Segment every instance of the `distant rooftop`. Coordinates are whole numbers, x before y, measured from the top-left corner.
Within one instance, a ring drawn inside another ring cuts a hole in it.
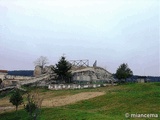
[[[8,73],[8,71],[6,70],[0,70],[0,73]]]

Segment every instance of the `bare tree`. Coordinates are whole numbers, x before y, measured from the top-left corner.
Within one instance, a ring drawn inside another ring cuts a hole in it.
[[[39,116],[40,118],[41,107],[43,99],[43,97],[41,97],[38,91],[37,92],[37,88],[34,92],[35,93],[26,93],[28,94],[27,97],[27,104],[25,105],[25,109],[29,114],[30,120],[37,120],[38,118]]]
[[[45,65],[49,63],[47,57],[41,56],[35,61],[34,62],[35,66],[38,65],[42,67],[43,69]]]

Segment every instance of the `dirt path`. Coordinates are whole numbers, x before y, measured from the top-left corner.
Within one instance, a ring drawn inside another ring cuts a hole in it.
[[[50,107],[59,106],[63,106],[68,104],[72,104],[82,100],[86,100],[92,98],[106,94],[103,92],[82,92],[84,93],[80,93],[73,95],[68,95],[55,97],[49,98],[44,99],[42,103],[42,107]],[[10,103],[9,103],[8,99],[1,99],[0,108],[0,113],[4,113],[3,112],[15,110],[15,106],[14,106]],[[23,107],[24,106],[19,106],[19,109],[22,109]]]
[[[6,106],[8,107],[0,107],[0,113],[2,113],[8,111],[15,110],[15,107],[11,106]]]
[[[59,106],[63,106],[65,105],[74,103],[79,101],[88,99],[103,95],[106,93],[103,92],[85,92],[81,93],[73,95],[61,96],[49,99],[44,99],[42,103],[42,106],[49,107]]]

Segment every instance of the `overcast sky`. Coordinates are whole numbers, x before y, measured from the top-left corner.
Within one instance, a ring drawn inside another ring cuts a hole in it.
[[[0,0],[0,69],[15,70],[33,70],[34,66],[33,62],[40,56],[46,56],[49,60],[50,64],[55,64],[64,53],[68,60],[89,59],[91,67],[96,59],[98,66],[105,67],[110,73],[115,73],[120,64],[127,63],[135,75],[147,75],[160,76],[160,4],[159,0]]]

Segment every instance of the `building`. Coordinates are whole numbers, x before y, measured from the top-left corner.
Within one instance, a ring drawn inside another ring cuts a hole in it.
[[[0,79],[3,81],[8,73],[8,71],[6,70],[0,70]]]

